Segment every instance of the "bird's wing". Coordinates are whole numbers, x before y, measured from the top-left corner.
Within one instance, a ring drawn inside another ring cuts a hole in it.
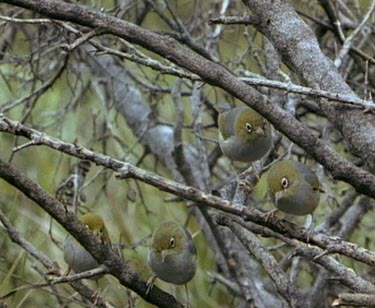
[[[314,173],[309,170],[309,172],[306,172],[305,175],[305,180],[311,185],[314,190],[318,190],[320,186],[319,181],[315,173]]]
[[[240,110],[238,109],[233,109],[231,110],[223,113],[219,115],[219,120],[218,118],[219,124],[220,132],[225,140],[229,138],[235,134],[235,130],[234,130],[236,118],[237,117]]]

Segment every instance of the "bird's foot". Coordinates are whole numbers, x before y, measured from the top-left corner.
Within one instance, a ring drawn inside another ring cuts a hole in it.
[[[57,262],[53,262],[51,266],[49,267],[47,273],[45,274],[49,275],[60,276],[62,275],[61,270],[61,269],[58,264]]]
[[[253,189],[253,184],[249,181],[248,181],[245,179],[239,179],[237,183],[237,189],[241,188],[251,192]]]
[[[306,219],[305,226],[306,230],[307,229],[304,233],[307,237],[307,243],[309,243],[311,237],[312,239],[314,232],[314,218],[313,214],[309,214]]]
[[[311,238],[312,238],[314,234],[314,229],[312,225],[311,227],[310,227],[305,231],[303,235],[306,235],[307,239],[306,240],[307,243],[309,243]]]
[[[153,276],[152,275],[148,281],[147,280],[146,287],[147,285],[146,295],[148,295],[148,294],[152,288],[153,286],[154,280],[158,277],[154,275]]]
[[[275,214],[278,210],[279,209],[275,209],[270,211],[264,214],[266,215],[265,219],[265,222],[268,223],[269,219],[272,217],[273,220],[275,218]]]

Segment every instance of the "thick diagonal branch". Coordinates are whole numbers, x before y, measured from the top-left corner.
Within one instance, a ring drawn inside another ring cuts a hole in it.
[[[63,206],[36,183],[24,175],[7,162],[0,160],[0,177],[19,190],[26,196],[35,202],[55,219],[73,236],[81,243],[84,248],[88,250],[97,261],[106,265],[109,270],[110,274],[116,277],[122,285],[131,289],[146,300],[160,307],[182,307],[182,305],[172,296],[165,292],[154,286],[147,295],[147,286],[145,281],[127,265],[115,251],[109,247],[100,243],[98,239],[88,231],[88,229],[81,223],[78,220],[74,214],[66,211]]]

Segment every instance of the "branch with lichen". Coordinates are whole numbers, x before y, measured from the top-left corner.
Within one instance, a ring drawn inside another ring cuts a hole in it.
[[[87,160],[117,172],[117,178],[123,179],[134,178],[162,190],[195,202],[199,205],[211,207],[241,217],[244,221],[248,220],[270,228],[275,231],[299,240],[305,242],[309,242],[323,248],[327,249],[327,253],[339,253],[354,259],[371,265],[375,265],[375,252],[363,248],[356,244],[344,241],[337,237],[330,237],[321,233],[315,233],[309,237],[306,229],[289,222],[275,218],[267,218],[266,214],[254,208],[249,208],[241,204],[235,204],[213,195],[204,192],[196,188],[185,185],[165,178],[156,174],[137,167],[130,163],[121,161],[113,158],[90,150],[76,144],[67,143],[30,128],[17,122],[3,117],[0,120],[0,131],[8,132],[17,135],[23,136],[31,140],[27,145],[44,145],[67,154],[74,156],[78,158]]]

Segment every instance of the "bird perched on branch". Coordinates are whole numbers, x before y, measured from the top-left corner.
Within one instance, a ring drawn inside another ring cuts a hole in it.
[[[73,269],[75,273],[80,273],[86,271],[91,270],[99,266],[98,262],[94,259],[91,255],[76,239],[69,235],[64,242],[64,261],[68,264],[70,269]],[[94,235],[98,237],[103,244],[111,244],[107,229],[102,218],[98,215],[94,213],[88,213],[81,216],[79,219]]]
[[[222,151],[226,157],[233,161],[245,162],[252,163],[260,159],[270,150],[272,143],[272,139],[271,126],[267,120],[254,110],[246,106],[243,106],[230,109],[229,106],[222,105],[218,107],[219,114],[218,118],[219,136],[219,144]]]
[[[269,169],[267,181],[269,194],[273,202],[278,209],[288,214],[299,215],[303,215],[312,214],[318,206],[320,199],[320,184],[318,178],[314,172],[306,165],[297,161],[289,160],[285,160],[276,163]]]
[[[187,292],[186,284],[193,278],[196,272],[197,252],[190,233],[186,229],[176,222],[168,220],[161,222],[159,226],[153,232],[148,259],[150,267],[154,275],[148,282],[148,292],[152,287],[154,279],[159,278],[164,281],[177,285],[185,285],[186,291]]]

